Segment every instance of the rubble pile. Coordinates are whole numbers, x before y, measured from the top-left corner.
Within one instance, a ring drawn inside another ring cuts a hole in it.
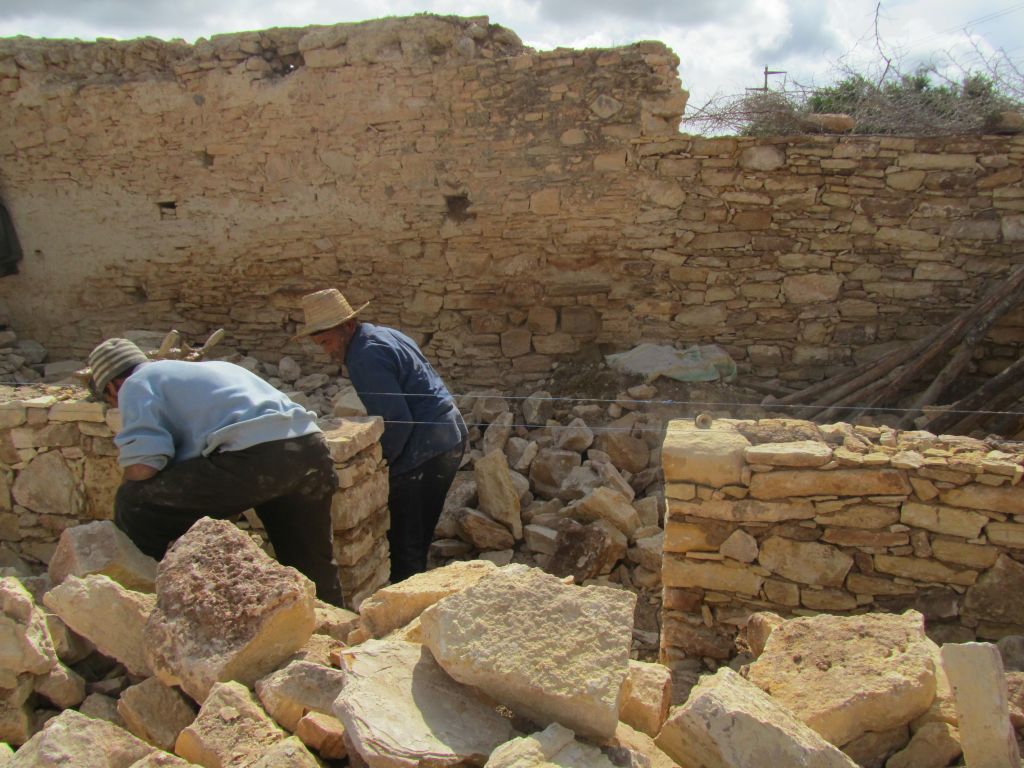
[[[630,659],[635,594],[621,586],[582,586],[523,564],[499,566],[488,560],[459,561],[383,588],[364,601],[359,615],[316,601],[311,581],[268,557],[253,539],[231,523],[204,518],[174,545],[159,566],[113,538],[64,533],[56,566],[32,577],[10,563],[0,583],[0,766],[39,768],[70,764],[80,768],[309,768],[344,765],[395,768],[477,765],[487,768],[685,768],[790,765],[938,768],[963,757],[967,765],[1018,765],[1017,727],[1024,724],[1024,636],[989,644],[936,644],[926,636],[921,614],[799,617],[754,614],[743,633],[748,654],[702,678],[683,704],[670,708],[671,682],[668,667]]]

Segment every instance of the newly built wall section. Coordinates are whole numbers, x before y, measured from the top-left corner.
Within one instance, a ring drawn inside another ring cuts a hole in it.
[[[63,530],[87,522],[113,519],[115,494],[122,479],[113,438],[120,427],[120,412],[102,404],[43,395],[27,400],[11,400],[0,403],[0,540],[18,554],[39,562],[48,563]],[[347,605],[352,608],[389,580],[390,558],[386,533],[390,524],[387,471],[379,442],[384,422],[378,417],[325,420],[321,422],[340,483],[331,507],[334,530],[334,554]],[[248,515],[243,523],[259,530],[262,526],[256,515]]]
[[[724,662],[736,655],[736,635],[752,612],[773,611],[786,617],[821,612],[840,614],[917,609],[925,615],[928,633],[938,641],[995,640],[1007,634],[1024,634],[1024,455],[1018,442],[1010,453],[970,438],[836,424],[821,426],[801,420],[763,419],[759,421],[717,420],[706,430],[684,421],[669,422],[662,454],[667,500],[662,578],[664,591],[661,655],[664,662],[680,666],[704,657]]]
[[[1024,196],[1021,137],[885,138],[881,137],[695,138],[676,133],[686,99],[673,53],[655,41],[607,50],[533,52],[488,20],[421,16],[318,28],[271,30],[218,37],[192,45],[151,40],[87,43],[16,38],[0,41],[0,195],[11,212],[25,251],[20,274],[0,279],[0,291],[18,335],[42,341],[56,355],[84,355],[100,338],[129,328],[178,329],[196,341],[223,325],[230,346],[271,361],[304,351],[293,340],[302,293],[329,285],[341,286],[353,303],[371,300],[367,316],[413,333],[456,386],[533,383],[549,375],[554,363],[597,341],[622,349],[639,341],[720,342],[751,375],[807,381],[934,327],[971,302],[983,282],[1024,261]],[[983,366],[1001,368],[1024,340],[1024,317],[1020,312],[993,332]]]

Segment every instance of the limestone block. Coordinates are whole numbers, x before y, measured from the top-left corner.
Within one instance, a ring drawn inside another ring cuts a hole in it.
[[[630,660],[628,664],[628,673],[622,691],[622,703],[620,711],[620,720],[635,729],[652,737],[656,737],[667,717],[671,701],[671,692],[672,682],[670,669],[660,664]]]
[[[933,722],[924,725],[916,731],[906,747],[892,756],[885,764],[886,768],[943,768],[951,764],[962,752],[958,731],[955,727],[946,723]]]
[[[332,458],[336,464],[344,464],[379,440],[384,430],[383,419],[379,416],[368,416],[366,417],[352,417],[322,420],[320,425]]]
[[[759,550],[758,544],[755,538],[745,531],[741,530],[736,530],[721,544],[720,553],[725,556],[744,563],[750,563],[758,558]]]
[[[514,416],[509,410],[495,418],[486,428],[480,445],[481,451],[484,456],[496,451],[503,452],[505,444],[511,435]]]
[[[517,541],[523,537],[519,495],[513,484],[506,457],[503,452],[495,450],[474,462],[474,477],[476,481],[480,510],[507,527]]]
[[[906,726],[901,726],[884,732],[869,732],[842,747],[842,751],[862,768],[882,768],[889,756],[906,747],[910,740],[910,729]]]
[[[628,550],[627,555],[629,560],[651,571],[660,572],[663,554],[664,531],[660,531],[656,534],[636,539],[635,545]]]
[[[796,541],[772,535],[761,543],[758,560],[761,565],[773,573],[799,583],[820,586],[842,586],[847,574],[853,565],[853,558],[836,547],[824,544]]]
[[[557,539],[558,531],[549,527],[531,524],[524,526],[524,535],[525,545],[528,551],[550,555],[555,552],[557,545]]]
[[[558,493],[558,498],[563,501],[570,502],[582,498],[602,485],[602,481],[593,465],[588,461],[578,467],[573,468],[563,482]]]
[[[491,705],[470,688],[455,681],[439,666],[429,651],[420,645],[398,641],[369,640],[361,645],[348,651],[344,659],[345,685],[334,704],[334,714],[342,723],[353,750],[373,768],[412,768],[422,765],[482,764],[495,748],[516,735],[510,721],[498,714]]]
[[[991,520],[986,516],[977,512],[939,505],[930,505],[917,502],[907,501],[901,507],[900,519],[903,524],[913,527],[922,528],[938,533],[969,539],[978,537],[982,529]]]
[[[86,687],[85,680],[77,673],[60,662],[44,675],[37,677],[34,682],[34,690],[43,696],[60,709],[65,709],[77,706],[86,698]]]
[[[96,521],[65,529],[60,536],[56,550],[48,565],[48,572],[53,584],[57,585],[70,575],[84,577],[93,574],[101,574],[109,577],[126,588],[140,592],[153,592],[157,568],[156,561],[142,553],[127,536],[110,521]]]
[[[53,404],[48,411],[48,417],[51,422],[85,422],[104,423],[106,407],[103,403],[84,400],[68,400]]]
[[[0,689],[0,741],[18,745],[26,743],[36,730],[34,712],[30,697],[33,691],[33,676],[27,673],[17,677],[11,682]]]
[[[708,768],[762,768],[767,765],[782,766],[812,765],[818,768],[853,768],[856,764],[796,718],[774,699],[727,667],[722,667],[712,676],[704,676],[692,691],[685,704],[673,708],[655,743],[681,766],[699,765]]]
[[[25,469],[18,473],[12,488],[12,496],[18,504],[38,514],[75,517],[79,515],[83,502],[82,495],[74,475],[60,451],[46,451],[31,459]]]
[[[123,691],[117,703],[117,711],[129,731],[144,741],[165,751],[171,752],[181,731],[195,720],[196,712],[191,701],[175,688],[168,687],[154,677],[149,677],[140,683],[130,686]]]
[[[786,470],[758,473],[751,478],[750,493],[753,498],[758,499],[828,495],[847,496],[908,495],[912,489],[903,471],[890,469],[838,469],[828,471]]]
[[[640,518],[630,500],[617,491],[604,487],[599,487],[573,505],[570,513],[573,517],[586,521],[606,520],[627,536],[631,538],[633,534],[640,526]]]
[[[462,535],[478,550],[504,550],[514,546],[515,541],[511,532],[504,526],[478,510],[468,508],[464,508],[458,511],[458,520]]]
[[[362,481],[350,487],[336,491],[332,499],[331,514],[334,531],[342,531],[354,528],[362,523],[387,504],[389,489],[387,472],[382,471],[374,473]]]
[[[584,420],[576,417],[568,425],[560,429],[556,434],[555,445],[558,449],[575,451],[581,453],[587,450],[593,443],[595,438],[593,430],[589,428]]]
[[[360,525],[346,531],[335,531],[332,543],[332,548],[335,561],[338,566],[344,568],[354,566],[373,551],[378,541],[385,538],[391,522],[390,511],[387,507],[383,507],[362,521]]]
[[[793,520],[806,520],[816,517],[816,510],[812,503],[801,500],[790,500],[782,502],[767,502],[754,499],[726,500],[715,499],[694,503],[686,501],[669,500],[668,507],[670,517],[691,516],[728,522],[772,523]]]
[[[265,750],[255,762],[245,764],[247,768],[320,768],[323,764],[311,754],[302,741],[296,737],[292,736],[275,743]]]
[[[540,390],[533,393],[522,401],[521,406],[524,422],[531,426],[543,426],[551,416],[553,411],[553,402],[550,392]],[[555,329],[558,314],[552,309],[540,306],[531,308],[529,316],[529,326],[532,331],[538,331],[542,333],[552,333]]]
[[[48,721],[43,729],[26,742],[16,753],[16,760],[13,765],[26,768],[43,768],[47,766],[73,766],[77,768],[132,768],[135,764],[155,751],[153,747],[120,728],[104,720],[89,717],[69,708]]]
[[[44,613],[35,604],[31,595],[15,576],[0,577],[0,688],[14,688],[20,674],[45,675],[58,664],[58,658],[48,628]]]
[[[125,728],[125,724],[117,710],[117,699],[101,693],[91,693],[79,704],[78,711],[88,716],[108,721],[121,728]]]
[[[347,757],[347,751],[344,739],[344,726],[336,717],[319,712],[311,711],[304,715],[299,721],[294,731],[295,735],[302,743],[325,759],[334,759],[339,760]]]
[[[983,570],[993,566],[1000,552],[996,548],[980,545],[963,543],[958,541],[933,538],[930,544],[934,556],[940,560],[972,568]],[[989,534],[990,542],[996,543]],[[1024,526],[1015,526],[1021,528],[1024,532]]]
[[[715,523],[698,523],[680,522],[670,518],[666,523],[663,549],[667,552],[685,553],[691,551],[717,552],[720,546],[731,534],[732,526]]]
[[[692,588],[697,587],[705,589],[739,593],[754,596],[758,595],[765,579],[753,570],[728,565],[712,561],[699,561],[682,558],[667,552],[662,562],[662,581],[666,587]]]
[[[636,492],[611,461],[592,459],[587,462],[596,472],[602,484],[620,493],[632,502],[635,500]],[[657,525],[657,520],[650,524]]]
[[[992,487],[972,484],[967,486],[945,490],[940,493],[940,499],[945,504],[972,509],[982,509],[1009,514],[1024,515],[1024,490],[1020,486],[1002,487]]]
[[[486,763],[484,768],[548,768],[553,765],[562,768],[612,768],[616,765],[598,747],[576,740],[574,732],[556,723],[552,723],[545,730],[532,735],[511,740],[495,749]]]
[[[774,629],[784,623],[784,619],[777,614],[765,611],[751,614],[744,627],[744,634],[749,651],[753,658],[759,657],[763,651],[769,637]]]
[[[933,582],[957,584],[966,586],[974,584],[977,578],[977,571],[969,570],[957,570],[946,566],[934,560],[914,557],[899,557],[879,554],[874,556],[873,563],[876,571],[908,579],[925,582]]]
[[[968,589],[964,598],[962,612],[964,618],[1016,625],[1024,625],[1024,566],[1006,555],[999,555],[994,566],[983,574],[974,585]]]
[[[884,731],[908,723],[928,709],[936,692],[934,645],[924,634],[923,617],[913,610],[902,615],[870,614],[846,617],[822,615],[788,620],[773,630],[760,657],[749,666],[749,679],[832,744],[843,746],[868,731]]]
[[[362,603],[360,610],[361,625],[375,638],[383,637],[396,629],[406,625],[439,600],[475,584],[482,578],[497,571],[494,564],[486,561],[474,560],[461,562],[454,562],[446,566],[415,575],[399,583],[383,587]]]
[[[970,766],[1020,766],[1020,757],[1014,729],[1010,723],[1006,684],[1001,656],[995,645],[988,643],[972,643],[956,644],[946,643],[941,650],[942,664],[952,688],[958,720],[960,741],[966,764]]]
[[[564,481],[572,469],[581,465],[582,459],[578,452],[553,449],[542,449],[537,454],[530,466],[529,478],[532,486],[537,496],[547,499],[555,498]]]
[[[194,765],[172,754],[158,750],[151,753],[140,760],[131,764],[128,768],[189,768]]]
[[[647,763],[650,768],[678,768],[677,764],[667,754],[657,747],[653,738],[644,733],[638,731],[624,723],[620,722],[611,741],[611,745],[629,751],[633,757],[632,765],[639,767]]]
[[[264,708],[279,725],[291,732],[295,732],[299,721],[307,712],[332,713],[331,706],[343,686],[344,678],[340,670],[305,661],[295,661],[257,681],[255,688],[258,697]]]
[[[545,567],[548,572],[558,577],[571,577],[575,583],[580,583],[604,573],[610,572],[615,563],[625,551],[625,541],[621,546],[621,553],[617,551],[614,534],[596,524],[592,525],[583,525],[571,519],[560,521],[555,541],[555,546],[550,558]]]
[[[92,643],[104,654],[120,661],[132,674],[149,677],[151,671],[143,640],[145,626],[156,605],[155,595],[131,591],[104,575],[90,575],[83,578],[69,576],[59,585],[45,594],[44,602],[67,626]]]
[[[314,584],[301,574],[272,560],[245,534],[229,522],[203,518],[172,545],[160,565],[157,580],[157,604],[146,625],[144,635],[147,657],[155,674],[167,685],[179,685],[198,702],[203,702],[213,683],[234,679],[248,685],[275,669],[282,661],[303,646],[315,627]]]
[[[1016,523],[1005,523],[991,522],[986,525],[984,530],[989,542],[998,546],[1004,546],[1009,548],[1020,549],[1024,548],[1024,525]]]
[[[640,438],[632,436],[624,427],[619,427],[617,422],[612,422],[606,431],[601,432],[596,441],[596,447],[607,454],[616,468],[636,474],[646,468],[650,461],[650,448],[645,441]]]
[[[560,722],[578,733],[602,737],[613,734],[618,718],[622,683],[627,675],[635,595],[620,590],[593,586],[584,588],[568,585],[553,576],[525,566],[510,565],[463,591],[442,600],[420,615],[424,642],[447,672],[461,682],[475,687],[539,724]]]
[[[348,635],[359,623],[360,616],[352,611],[317,600],[315,604],[316,627],[315,633],[325,634],[339,641],[344,642]]]
[[[744,450],[744,458],[750,464],[755,464],[780,467],[817,467],[829,462],[832,457],[832,450],[828,444],[812,440],[781,443],[765,443],[752,446]]]
[[[242,684],[233,681],[213,683],[196,719],[179,733],[174,749],[175,754],[190,762],[205,766],[229,767],[250,765],[277,743],[288,737],[261,708],[249,690]]]
[[[747,465],[743,453],[751,446],[750,442],[731,425],[716,422],[707,430],[699,429],[690,422],[675,420],[669,423],[662,449],[662,460],[665,479],[674,482],[690,482],[717,487],[743,484],[743,471]]]
[[[9,768],[12,764],[15,752],[11,746],[5,743],[0,743],[0,768]]]

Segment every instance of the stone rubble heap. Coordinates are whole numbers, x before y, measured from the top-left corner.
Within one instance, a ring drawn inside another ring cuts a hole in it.
[[[250,536],[228,522],[203,518],[174,545],[159,566],[115,537],[64,536],[55,566],[42,576],[7,575],[0,578],[0,739],[0,767],[38,768],[72,764],[78,768],[310,768],[341,765],[398,768],[474,765],[489,768],[680,768],[808,765],[833,767],[941,768],[963,756],[968,765],[1019,765],[1016,730],[1024,720],[1024,637],[1008,638],[997,646],[974,643],[937,645],[926,636],[920,613],[804,617],[788,620],[769,613],[754,614],[744,631],[748,665],[725,666],[701,679],[684,704],[670,708],[670,673],[663,665],[629,660],[635,595],[620,586],[580,586],[520,563],[500,567],[487,560],[457,562],[381,589],[364,602],[359,615],[315,601],[312,582],[269,558]]]

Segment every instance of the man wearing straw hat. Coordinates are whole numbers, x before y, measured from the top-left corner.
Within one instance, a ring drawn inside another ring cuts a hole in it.
[[[357,316],[369,303],[354,310],[338,289],[327,289],[302,297],[305,325],[299,336],[310,336],[332,360],[346,367],[353,386],[370,415],[382,415],[385,425],[381,446],[389,465],[389,507],[392,521],[388,536],[391,553],[391,580],[392,584],[426,570],[427,553],[450,486],[461,463],[467,440],[466,424],[442,380],[413,340],[395,329],[359,321]]]
[[[125,478],[115,496],[115,523],[147,555],[161,560],[168,546],[203,516],[230,520],[252,507],[263,523],[279,562],[296,568],[314,582],[318,599],[341,607],[343,602],[337,566],[333,558],[333,538],[330,508],[337,481],[332,461],[315,416],[245,368],[221,361],[149,360],[139,347],[127,339],[113,338],[100,343],[89,356],[93,390],[110,405],[121,409],[122,427],[115,439]]]

